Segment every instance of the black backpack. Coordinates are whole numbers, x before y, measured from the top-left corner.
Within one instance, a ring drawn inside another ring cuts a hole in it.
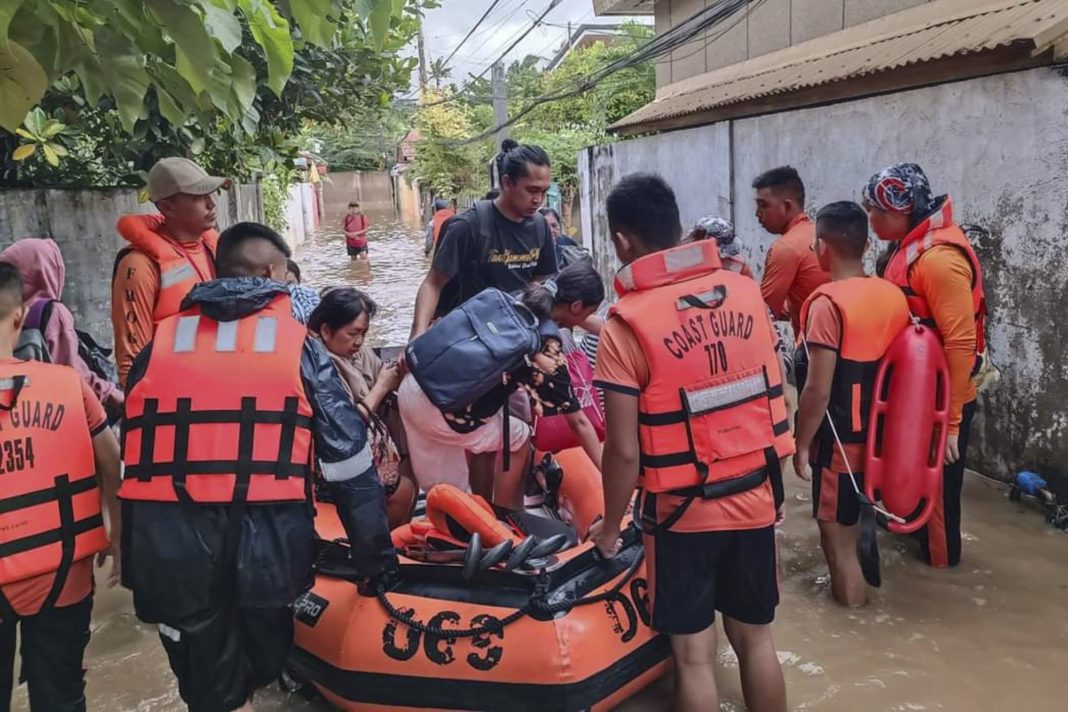
[[[43,335],[56,300],[41,299],[30,306],[14,353],[15,357],[24,360],[35,360],[48,363],[53,362]],[[111,358],[113,351],[98,344],[91,335],[83,331],[75,329],[78,340],[78,354],[93,373],[103,379],[113,383],[118,383],[117,369]]]

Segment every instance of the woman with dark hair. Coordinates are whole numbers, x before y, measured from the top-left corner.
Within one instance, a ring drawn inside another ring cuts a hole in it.
[[[412,376],[406,377],[399,388],[398,395],[416,475],[424,490],[439,482],[449,482],[463,488],[469,484],[472,491],[502,506],[517,507],[522,504],[523,478],[529,468],[528,458],[531,427],[520,418],[510,418],[508,432],[504,431],[503,411],[513,393],[525,393],[537,417],[564,416],[585,451],[599,467],[601,447],[596,430],[583,411],[583,405],[575,393],[568,373],[564,331],[583,323],[604,298],[604,286],[590,264],[579,264],[565,269],[555,280],[528,286],[520,301],[540,322],[541,348],[529,356],[529,364],[509,374],[508,381],[490,391],[462,411],[445,413],[435,407]],[[447,472],[441,465],[457,451],[466,453],[467,472]],[[511,454],[511,465],[503,473],[496,470],[497,454],[506,444]]]
[[[882,276],[902,288],[912,313],[940,333],[950,372],[950,421],[946,447],[942,507],[937,507],[930,523],[920,533],[921,546],[927,561],[935,567],[957,566],[961,556],[961,493],[971,421],[976,407],[976,387],[972,379],[985,350],[985,302],[981,265],[966,236],[954,220],[951,198],[947,195],[934,197],[924,171],[916,164],[903,163],[889,166],[873,176],[864,187],[863,197],[873,231],[880,240],[891,242]]]
[[[569,259],[569,252],[566,248],[574,248],[582,251],[581,246],[573,239],[562,232],[562,220],[558,211],[551,207],[544,207],[539,211],[546,220],[555,244],[558,268],[563,269],[567,265],[580,260],[574,259]]]
[[[325,290],[320,303],[308,319],[308,329],[324,344],[351,398],[368,425],[376,469],[386,491],[390,527],[394,528],[410,520],[417,490],[407,450],[403,426],[393,396],[402,378],[398,364],[384,363],[365,343],[371,320],[377,312],[377,305],[365,294],[353,288],[344,287]]]

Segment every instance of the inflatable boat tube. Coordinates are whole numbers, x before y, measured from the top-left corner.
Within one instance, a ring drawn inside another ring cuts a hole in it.
[[[402,555],[398,579],[371,596],[360,593],[343,544],[322,543],[314,587],[295,602],[295,642],[286,671],[296,680],[312,684],[322,696],[342,710],[416,709],[550,711],[608,710],[660,677],[667,669],[671,653],[668,639],[649,628],[648,590],[640,536],[633,527],[624,531],[622,552],[611,560],[603,560],[563,522],[510,511],[502,520],[524,544],[534,538],[533,553],[544,544],[568,547],[539,559],[527,559],[509,572],[502,558],[485,569],[475,566],[472,580],[463,580],[464,560],[478,536],[468,536],[468,547],[450,552],[458,558],[446,564],[448,550],[432,550],[422,561]],[[318,507],[317,529],[326,542],[344,536],[332,506]],[[445,535],[439,541],[461,541]],[[423,536],[426,547],[434,535]]]
[[[880,499],[888,512],[906,520],[904,524],[892,521],[885,524],[891,532],[905,534],[917,531],[928,521],[941,494],[943,465],[949,418],[949,370],[940,339],[932,329],[915,323],[902,331],[891,344],[879,367],[872,401],[864,471],[865,493],[873,502]]]

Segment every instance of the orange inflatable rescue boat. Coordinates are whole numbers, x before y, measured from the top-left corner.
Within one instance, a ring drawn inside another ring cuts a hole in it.
[[[360,591],[348,559],[343,530],[331,504],[317,507],[317,529],[323,540],[314,587],[295,602],[295,642],[286,673],[298,682],[311,683],[324,698],[343,710],[418,709],[488,710],[607,710],[663,675],[671,658],[669,641],[649,628],[648,590],[640,535],[633,526],[623,531],[621,553],[606,561],[581,539],[593,518],[585,507],[570,507],[574,523],[495,507],[450,485],[437,485],[427,495],[427,517],[395,530],[392,538],[401,555],[399,576],[376,592]],[[560,503],[589,488],[586,480],[601,475],[580,451],[565,456],[563,481],[571,481],[551,498]]]

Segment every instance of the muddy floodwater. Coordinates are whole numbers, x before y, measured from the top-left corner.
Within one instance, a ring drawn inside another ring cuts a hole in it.
[[[773,631],[785,671],[791,710],[916,712],[921,710],[1035,712],[1062,712],[1068,705],[1068,536],[1048,527],[1037,509],[1026,502],[1010,503],[1003,488],[971,473],[966,481],[964,508],[964,561],[956,571],[935,571],[918,562],[915,547],[901,538],[880,534],[883,584],[863,610],[844,610],[832,601],[807,487],[788,474],[787,519],[779,534],[782,600]],[[184,709],[154,628],[137,622],[127,592],[100,588],[97,593],[88,658],[87,692],[90,710],[156,712]],[[372,214],[371,265],[353,265],[345,253],[343,236],[332,228],[315,235],[298,255],[309,285],[352,284],[368,291],[381,307],[370,334],[375,344],[401,344],[407,337],[416,290],[426,265],[421,228],[402,225],[389,216]],[[328,705],[270,689],[256,695],[255,708],[261,712],[330,710]],[[721,646],[719,677],[723,710],[743,711],[736,659]],[[670,683],[665,680],[621,707],[629,712],[667,709]],[[28,710],[23,686],[16,693],[13,710]]]

